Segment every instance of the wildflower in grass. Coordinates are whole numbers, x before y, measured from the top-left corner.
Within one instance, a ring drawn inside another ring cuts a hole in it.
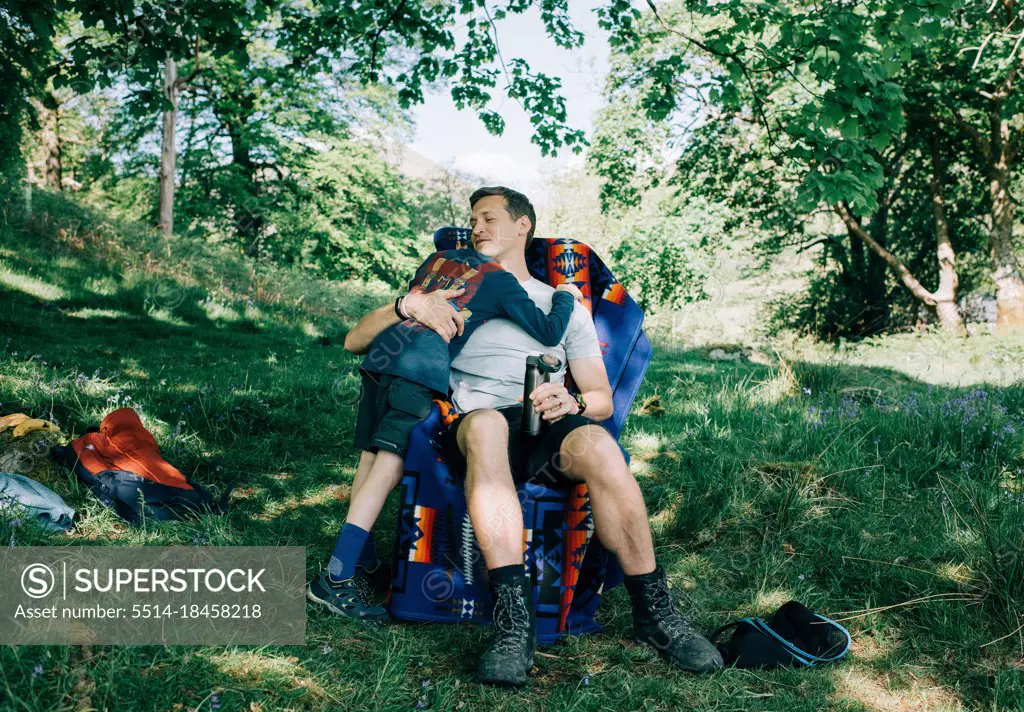
[[[590,677],[589,675],[585,675],[582,680],[582,685],[587,686],[589,686],[590,682]]]
[[[807,580],[806,579],[806,574],[801,574],[799,575],[798,576],[798,580],[803,581]]]
[[[854,419],[858,417],[860,413],[860,403],[850,394],[844,394],[839,406],[839,413],[841,417]]]
[[[810,395],[812,394],[812,390],[808,387],[804,387],[802,390],[805,395]]]
[[[818,429],[826,425],[832,412],[832,408],[821,409],[811,404],[808,409],[808,418],[810,421],[813,429]]]
[[[42,675],[44,671],[44,666],[40,663],[34,666],[31,673],[31,679],[34,680]]]
[[[905,412],[912,415],[920,415],[920,411],[921,405],[919,396],[915,393],[910,393],[905,398],[901,404],[901,409]]]
[[[328,644],[324,644],[321,648],[321,650],[322,654],[326,655],[330,654],[333,650],[333,648]]]
[[[215,710],[220,709],[220,694],[214,693],[211,697],[211,708]]]

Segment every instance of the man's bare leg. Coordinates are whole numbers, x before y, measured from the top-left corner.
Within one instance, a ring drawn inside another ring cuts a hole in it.
[[[508,457],[508,426],[504,417],[494,409],[469,412],[457,432],[457,443],[467,462],[466,494],[469,514],[488,569],[523,564],[523,524],[521,507],[513,480]]]
[[[630,471],[616,442],[602,426],[588,425],[572,431],[561,443],[559,465],[567,476],[588,485],[595,528],[603,545],[617,557],[626,575],[637,575],[652,572],[656,566],[653,544],[646,508],[638,483]]]
[[[528,671],[533,667],[536,644],[535,620],[531,589],[523,565],[523,530],[522,511],[512,476],[508,455],[508,426],[504,416],[494,410],[479,410],[466,415],[457,432],[457,442],[467,461],[466,493],[470,518],[487,566],[494,603],[492,612],[493,636],[489,645],[478,659],[478,680],[490,684],[521,685],[526,683]]]
[[[646,508],[639,488],[616,442],[604,428],[598,425],[586,425],[571,432],[561,443],[559,468],[571,479],[587,483],[596,533],[604,546],[615,554],[626,575],[625,584],[632,603],[635,638],[652,645],[673,664],[691,672],[708,672],[720,668],[723,662],[717,648],[697,632],[691,623],[676,612],[664,571],[656,563]]]

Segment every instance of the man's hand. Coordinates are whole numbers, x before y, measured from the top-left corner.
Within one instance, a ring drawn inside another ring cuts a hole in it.
[[[403,310],[412,319],[435,331],[448,344],[453,337],[463,334],[464,326],[464,317],[449,304],[447,300],[460,296],[465,292],[464,288],[456,289],[439,290],[427,293],[414,290],[407,295],[402,303]]]
[[[563,283],[556,286],[555,291],[566,291],[573,295],[577,301],[582,302],[584,297],[579,288],[572,284],[568,283]]]
[[[558,420],[566,415],[579,413],[579,405],[569,392],[563,383],[549,382],[540,385],[529,395],[537,412],[542,414],[542,418],[547,421],[553,422]]]

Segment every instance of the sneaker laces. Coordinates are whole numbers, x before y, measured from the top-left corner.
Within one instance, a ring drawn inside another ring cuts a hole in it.
[[[700,637],[690,621],[678,613],[675,607],[670,589],[665,578],[658,578],[650,588],[648,600],[652,617],[663,631],[674,641],[683,642]]]
[[[497,586],[497,598],[493,613],[493,621],[496,633],[491,649],[497,652],[506,653],[520,653],[526,644],[530,622],[525,600],[518,586],[509,585]]]
[[[356,590],[361,601],[366,606],[371,606],[374,592],[367,577],[357,572],[353,577]]]

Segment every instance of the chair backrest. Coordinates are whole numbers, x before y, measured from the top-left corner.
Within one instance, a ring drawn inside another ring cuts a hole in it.
[[[564,283],[575,284],[584,295],[584,302],[593,317],[610,383],[613,390],[614,415],[602,423],[618,439],[651,359],[651,345],[642,329],[644,313],[589,245],[575,240],[535,237],[528,248],[526,258],[528,268],[534,277],[552,286]],[[434,232],[434,244],[438,250],[470,247],[469,228],[443,227]]]

